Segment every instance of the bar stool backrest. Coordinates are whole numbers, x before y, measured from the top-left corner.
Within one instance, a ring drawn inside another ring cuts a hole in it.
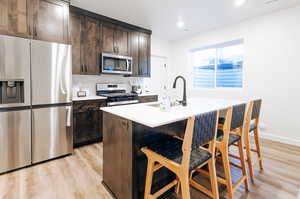
[[[259,118],[261,109],[262,100],[260,99],[256,100],[254,100],[253,103],[252,113],[251,120]]]
[[[193,134],[192,149],[198,148],[198,147],[203,145],[214,139],[214,138],[216,134],[216,128],[217,116],[218,112],[216,111],[212,112],[211,112],[199,115],[195,117]]]
[[[231,130],[237,129],[238,128],[243,127],[244,123],[245,115],[246,104],[239,104],[241,105],[237,105],[233,106],[233,110],[231,124]]]
[[[225,121],[220,130],[224,131],[223,132],[223,138],[221,142],[224,146],[225,147],[227,147],[229,142],[229,138],[231,130],[232,117],[233,113],[233,107],[229,107],[226,109],[222,110],[222,112],[226,113],[225,116]]]
[[[198,115],[194,117],[190,117],[188,120],[185,132],[185,134],[182,147],[183,156],[182,160],[182,164],[185,169],[188,170],[190,162],[190,156],[192,149],[194,149],[213,140],[215,144],[218,121],[219,113],[218,111],[212,111],[214,112],[210,112]],[[214,149],[214,145],[209,148]]]

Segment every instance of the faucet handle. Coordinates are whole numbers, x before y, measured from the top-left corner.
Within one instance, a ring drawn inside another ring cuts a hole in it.
[[[176,100],[177,103],[182,104],[183,102],[183,100]]]

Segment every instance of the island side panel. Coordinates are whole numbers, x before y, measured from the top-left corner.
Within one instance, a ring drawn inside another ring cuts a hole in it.
[[[109,189],[116,198],[121,199],[133,199],[133,175],[132,171],[133,155],[132,151],[133,147],[132,138],[132,122],[118,116],[105,112],[103,114],[103,182],[105,186]]]

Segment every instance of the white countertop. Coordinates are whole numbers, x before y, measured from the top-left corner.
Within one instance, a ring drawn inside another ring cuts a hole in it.
[[[98,96],[88,96],[86,97],[73,97],[73,101],[82,101],[95,100],[99,100],[108,99],[106,97]]]
[[[222,109],[235,105],[248,102],[247,101],[235,100],[214,99],[204,98],[192,98],[187,100],[188,104],[186,107],[178,106],[172,107],[169,111],[165,112],[161,111],[159,107],[148,106],[152,104],[157,104],[157,102],[137,104],[120,106],[110,107],[105,107],[101,108],[101,110],[121,117],[144,125],[153,128],[186,119],[191,116],[194,116],[199,114]]]

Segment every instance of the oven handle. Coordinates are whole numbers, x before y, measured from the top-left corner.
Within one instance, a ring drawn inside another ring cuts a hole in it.
[[[126,71],[129,72],[129,61],[130,60],[126,59],[127,67]]]
[[[136,104],[140,102],[137,100],[128,100],[130,101],[126,101],[114,102],[108,102],[107,105],[108,106],[125,105],[130,104]]]

